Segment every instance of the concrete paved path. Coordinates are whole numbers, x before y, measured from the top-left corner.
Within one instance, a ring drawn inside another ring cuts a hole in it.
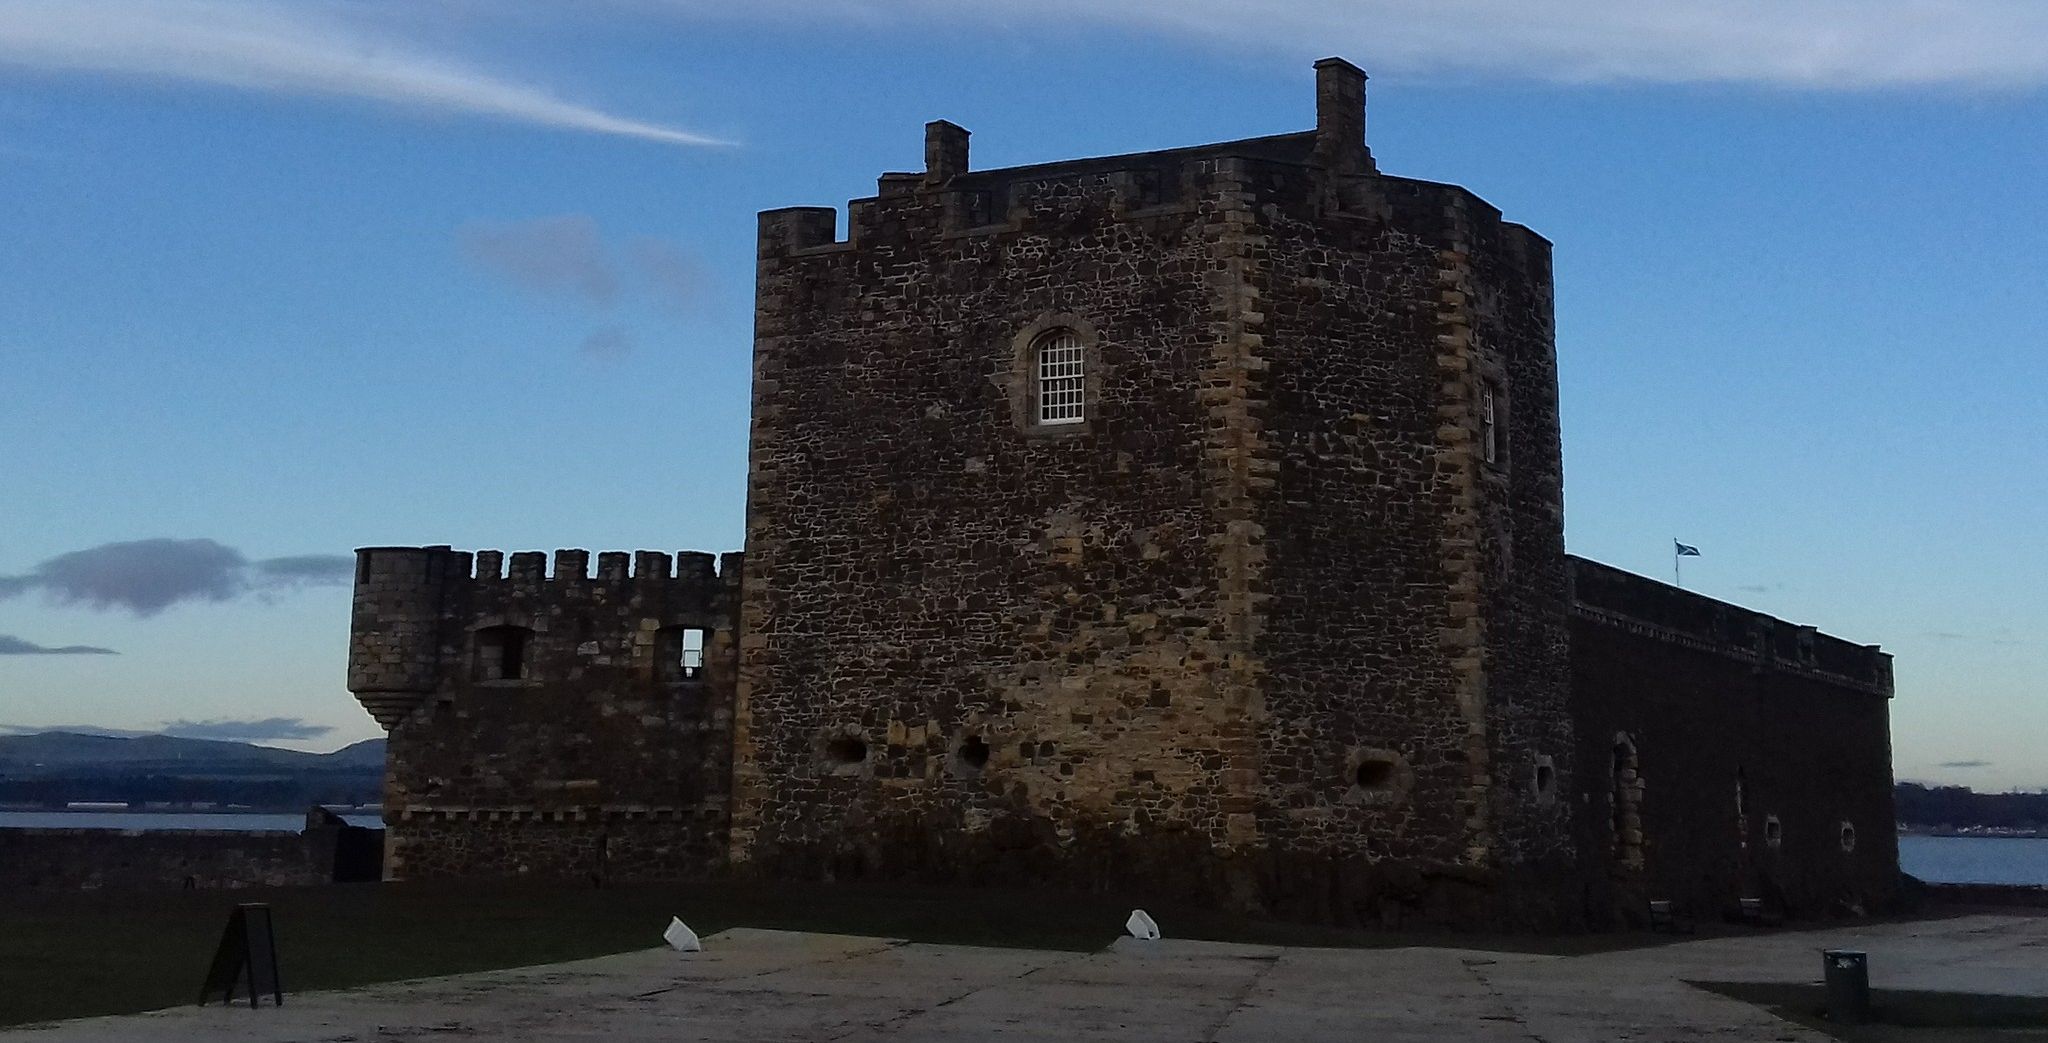
[[[141,1015],[81,1020],[0,1032],[9,1043],[234,1041],[356,1043],[408,1040],[604,1041],[665,1040],[933,1040],[1308,1041],[1321,1039],[1527,1041],[1823,1040],[1751,1006],[1690,987],[1687,980],[1807,982],[1819,977],[1821,948],[1848,947],[1869,951],[1876,986],[2048,996],[2048,918],[1986,917],[1716,939],[1570,959],[1447,949],[1331,950],[1129,938],[1095,954],[914,944],[891,940],[753,930],[729,930],[706,940],[706,952],[686,955],[658,949],[578,962],[288,997],[284,1008],[179,1008]]]

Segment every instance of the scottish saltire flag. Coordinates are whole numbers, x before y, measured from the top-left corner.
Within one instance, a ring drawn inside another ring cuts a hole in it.
[[[1678,542],[1674,540],[1676,556],[1700,556],[1699,548]]]

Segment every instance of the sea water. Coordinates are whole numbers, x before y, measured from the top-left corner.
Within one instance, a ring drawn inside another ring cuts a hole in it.
[[[1943,883],[1974,883],[2048,886],[2048,838],[1975,837],[1906,835],[1899,838],[1901,870],[1925,881]]]

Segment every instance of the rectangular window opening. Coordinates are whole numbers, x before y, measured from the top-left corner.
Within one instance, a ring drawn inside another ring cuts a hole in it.
[[[710,631],[700,628],[670,627],[660,631],[657,670],[659,679],[668,682],[692,682],[704,680],[706,676],[706,649]]]
[[[1081,423],[1085,420],[1085,393],[1084,350],[1078,339],[1068,332],[1047,338],[1038,349],[1038,423],[1048,425]]]
[[[488,681],[509,681],[525,679],[530,640],[530,630],[517,626],[496,626],[479,630],[476,635],[476,670],[480,679]]]
[[[1484,461],[1489,464],[1501,463],[1503,445],[1499,421],[1498,393],[1494,385],[1489,382],[1482,385],[1480,399],[1481,447]]]
[[[679,669],[684,680],[697,680],[702,678],[704,667],[704,655],[705,631],[697,629],[691,629],[684,632],[679,655]]]
[[[508,680],[521,679],[523,675],[525,640],[523,631],[511,630],[504,637],[501,650],[500,678]]]

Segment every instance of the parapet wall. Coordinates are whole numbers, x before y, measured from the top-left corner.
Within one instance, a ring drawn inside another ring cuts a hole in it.
[[[1460,186],[1381,176],[1366,137],[1366,73],[1348,62],[1332,58],[1316,63],[1316,129],[1181,148],[985,170],[970,169],[968,131],[943,119],[925,125],[924,171],[881,174],[875,196],[849,202],[844,240],[837,237],[837,213],[829,207],[795,207],[760,214],[759,255],[765,259],[791,259],[893,249],[907,238],[956,240],[1024,235],[1063,236],[1104,215],[1118,229],[1112,240],[1135,236],[1177,241],[1218,211],[1245,202],[1239,193],[1261,195],[1278,184],[1283,205],[1297,201],[1304,178],[1315,182],[1310,194],[1321,215],[1394,224],[1454,241],[1465,228],[1503,229],[1516,251],[1540,259],[1547,281],[1548,243],[1527,229],[1501,221],[1500,212]],[[778,306],[803,306],[802,300],[763,300]],[[1116,243],[1110,252],[1130,251],[1132,243]]]
[[[536,875],[572,879],[645,879],[702,869],[722,854],[729,778],[733,681],[737,655],[736,611],[743,561],[741,554],[557,551],[552,558],[540,552],[460,551],[438,546],[360,550],[349,678],[356,696],[390,732],[385,792],[388,877]]]
[[[1891,656],[1875,645],[1861,645],[1819,632],[1815,627],[1796,624],[1593,561],[1571,557],[1572,609],[1579,618],[1648,637],[1733,658],[1760,668],[1812,674],[1888,697],[1892,694]]]
[[[1889,742],[1890,657],[1874,646],[1860,646],[1758,613],[1586,560],[1571,559],[1575,590],[1570,641],[1575,721],[1587,798],[1581,823],[1587,850],[1600,856],[1616,907],[1640,918],[1645,900],[1672,899],[1710,919],[1749,897],[1791,917],[1880,912],[1897,900],[1898,872]]]
[[[456,551],[446,546],[365,548],[358,550],[348,687],[387,730],[422,703],[425,696],[472,668],[475,629],[496,624],[551,632],[550,618],[574,618],[579,646],[606,626],[631,643],[645,623],[731,631],[744,555],[734,552],[719,556],[704,552],[601,552],[592,576],[589,550],[558,549],[550,572],[545,552],[510,553],[496,550]]]
[[[852,200],[847,207],[847,237],[837,237],[837,211],[829,207],[790,207],[761,213],[761,246],[765,253],[795,255],[855,251],[872,242],[889,240],[900,228],[902,212],[912,207],[930,215],[917,223],[921,229],[957,236],[981,236],[1030,231],[1057,199],[1085,186],[1100,188],[1115,220],[1137,220],[1191,212],[1208,194],[1202,169],[1223,160],[1271,161],[1300,166],[1307,162],[1314,142],[1313,132],[1259,138],[1214,145],[978,171],[960,171],[937,181],[916,173],[883,173],[875,196]]]
[[[366,852],[373,870],[379,831],[343,825],[331,825],[304,830],[122,830],[83,828],[0,828],[0,893],[118,890],[210,889],[313,885],[367,878],[356,871]]]
[[[589,582],[614,583],[630,580],[644,582],[670,581],[686,585],[695,584],[714,589],[723,570],[737,573],[740,552],[727,552],[722,568],[719,555],[707,552],[609,551],[596,554],[596,576],[591,576],[591,551],[580,549],[563,549],[553,552],[553,568],[549,569],[549,554],[540,551],[510,553],[498,550],[448,551],[454,577],[482,581],[548,581],[567,586]],[[380,549],[366,549],[358,554],[376,554]]]
[[[1219,180],[1261,191],[1263,183],[1286,182],[1289,193],[1302,178],[1314,175],[1327,194],[1319,201],[1325,213],[1346,219],[1394,220],[1403,227],[1449,239],[1468,227],[1499,236],[1511,255],[1541,266],[1547,279],[1550,242],[1527,228],[1504,219],[1500,210],[1462,186],[1380,174],[1369,158],[1356,170],[1332,171],[1318,165],[1316,133],[1302,132],[1185,148],[958,173],[936,180],[917,173],[882,174],[875,196],[848,201],[844,235],[840,236],[838,209],[814,206],[776,208],[759,214],[758,251],[761,257],[798,261],[896,247],[908,237],[953,240],[1062,234],[1058,221],[1084,196],[1092,211],[1140,235],[1177,237],[1195,216],[1215,206]]]

